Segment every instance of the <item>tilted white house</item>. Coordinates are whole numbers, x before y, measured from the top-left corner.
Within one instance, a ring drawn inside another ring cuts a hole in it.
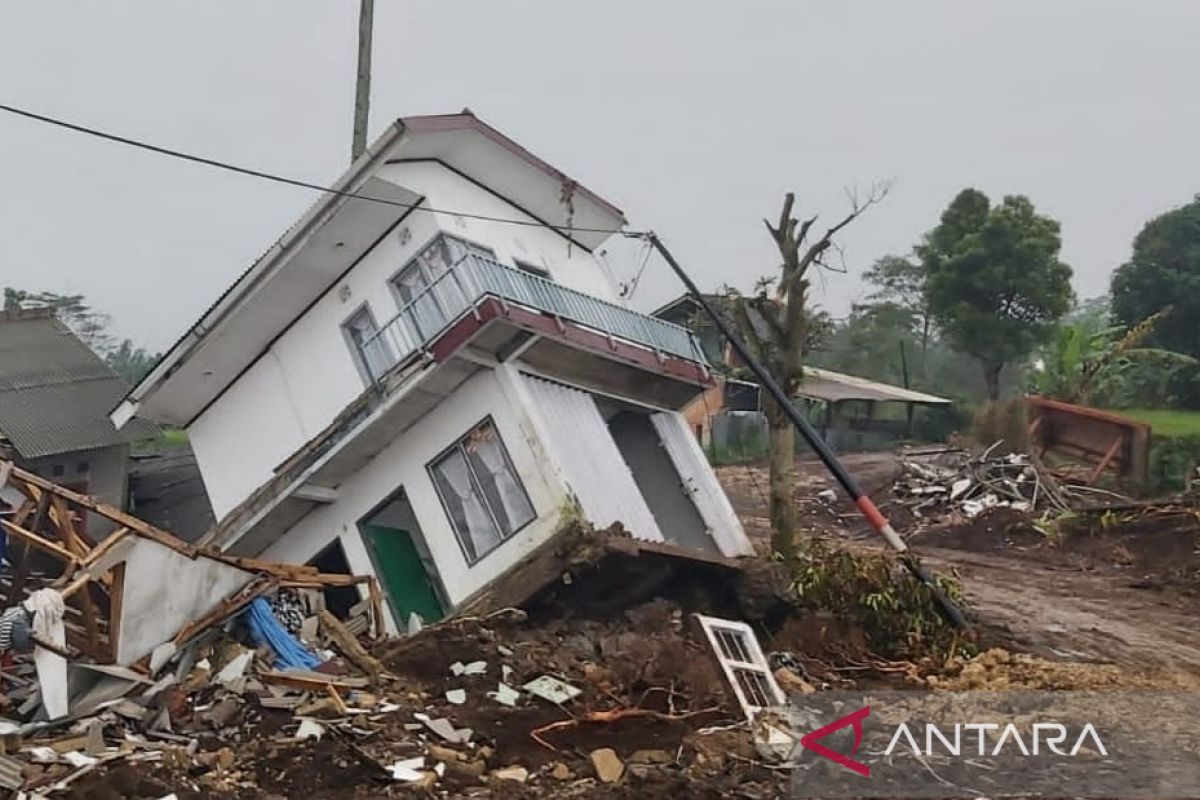
[[[598,527],[620,521],[636,537],[732,556],[751,553],[747,538],[679,410],[712,382],[696,339],[686,329],[623,307],[592,251],[625,222],[622,212],[469,113],[398,119],[334,186],[391,204],[328,194],[247,271],[182,338],[112,414],[118,425],[137,417],[187,428],[218,523],[206,541],[234,553],[378,575],[398,627],[415,611],[428,621],[455,608],[548,539],[575,505]]]

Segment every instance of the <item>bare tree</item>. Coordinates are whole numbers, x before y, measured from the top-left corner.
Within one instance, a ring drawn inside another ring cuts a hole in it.
[[[809,307],[810,272],[814,268],[846,272],[835,237],[852,222],[887,195],[891,184],[875,184],[866,198],[849,191],[850,211],[818,238],[810,238],[818,217],[814,215],[802,221],[793,216],[795,193],[787,192],[777,223],[763,220],[782,258],[779,276],[760,279],[752,296],[729,292],[729,298],[735,324],[754,355],[768,368],[791,398],[795,397],[801,385],[803,360],[813,337],[813,311]],[[773,550],[786,560],[795,558],[796,514],[794,500],[795,435],[785,411],[768,396],[764,396],[764,407],[769,427],[769,495]],[[830,263],[832,253],[838,256],[839,264]]]

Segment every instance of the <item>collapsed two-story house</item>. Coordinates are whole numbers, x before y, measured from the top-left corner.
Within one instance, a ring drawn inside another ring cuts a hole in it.
[[[112,414],[119,426],[137,417],[187,429],[218,523],[204,541],[233,553],[378,576],[398,630],[415,614],[427,621],[443,616],[503,574],[558,531],[566,515],[580,514],[599,528],[619,522],[635,537],[729,557],[752,552],[745,533],[679,410],[712,383],[696,338],[684,328],[621,306],[595,248],[626,224],[622,211],[469,113],[398,119],[324,196],[193,325]]]

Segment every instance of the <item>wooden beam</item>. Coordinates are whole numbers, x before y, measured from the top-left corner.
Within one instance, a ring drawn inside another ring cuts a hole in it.
[[[24,528],[6,520],[0,520],[0,524],[9,535],[14,536],[31,546],[57,556],[69,565],[78,565],[79,561],[75,554],[59,545],[44,538]]]
[[[274,580],[262,580],[255,582],[251,582],[220,602],[215,608],[203,616],[184,625],[173,638],[175,645],[181,646],[198,633],[229,618],[240,611],[256,598],[274,589],[277,585]]]
[[[122,563],[115,566],[112,570],[112,582],[110,590],[108,630],[110,657],[112,663],[117,663],[123,608],[123,593],[126,565]]]
[[[94,498],[66,489],[25,470],[14,468],[13,475],[33,487],[56,495],[89,511],[127,528],[136,533],[192,558],[199,552],[197,548],[181,540],[167,532],[157,528],[110,505],[96,501]]]
[[[325,631],[336,644],[344,656],[369,675],[373,683],[378,681],[384,670],[382,663],[368,653],[355,636],[349,632],[343,624],[330,612],[326,609],[322,609],[319,613],[320,624]]]
[[[72,514],[66,503],[61,497],[54,495],[51,499],[50,519],[55,525],[59,533],[63,545],[81,558],[86,557],[91,547],[80,535],[75,526]]]
[[[1108,450],[1089,476],[1085,483],[1090,486],[1100,475],[1113,458],[1124,441],[1124,433],[1120,433],[1114,440]]]
[[[372,576],[368,582],[368,587],[372,610],[374,631],[374,635],[377,639],[384,637],[384,629],[383,606],[382,597],[378,581]]]

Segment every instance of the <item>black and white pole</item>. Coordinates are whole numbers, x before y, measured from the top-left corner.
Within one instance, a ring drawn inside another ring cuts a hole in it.
[[[655,234],[645,234],[650,242],[685,285],[690,296],[696,301],[725,337],[738,355],[786,414],[873,528],[899,556],[909,571],[931,591],[944,617],[956,627],[967,628],[968,624],[962,612],[936,583],[933,576],[907,546],[869,496],[863,492],[855,479],[792,401],[774,377],[750,352],[740,337],[704,297],[695,284]]]

